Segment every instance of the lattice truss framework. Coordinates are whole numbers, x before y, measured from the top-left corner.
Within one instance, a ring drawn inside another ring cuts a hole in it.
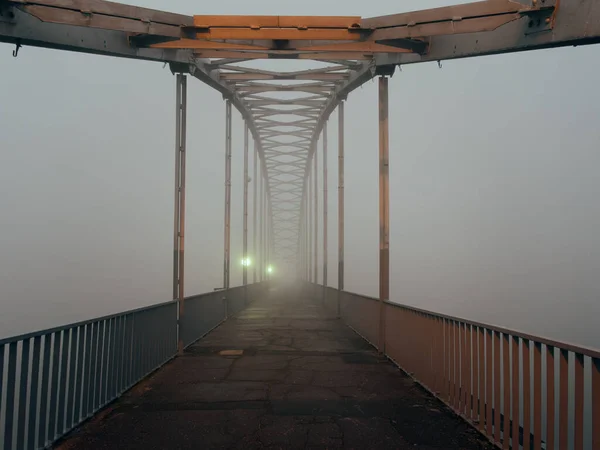
[[[352,72],[365,72],[371,65],[363,61],[349,60],[323,61],[312,63],[305,61],[302,65],[320,66],[301,70],[273,70],[257,69],[249,60],[224,58],[212,60],[210,64],[219,68],[221,78],[237,96],[251,115],[254,124],[256,144],[260,150],[268,189],[274,260],[295,261],[298,249],[302,205],[305,188],[306,175],[317,139],[320,119],[329,102],[335,97],[336,89],[345,84]]]
[[[302,204],[307,196],[305,186],[317,140],[326,121],[338,104],[353,90],[376,75],[391,75],[397,65],[571,45],[582,45],[600,42],[600,0],[493,0],[364,19],[351,16],[319,17],[293,16],[188,16],[98,0],[0,0],[0,41],[68,50],[170,63],[173,72],[190,74],[222,93],[241,113],[259,147],[261,164],[268,181],[267,192],[271,208],[275,256],[281,258],[297,257]],[[317,60],[306,70],[269,70],[265,59]],[[252,60],[263,60],[266,69],[258,68]]]

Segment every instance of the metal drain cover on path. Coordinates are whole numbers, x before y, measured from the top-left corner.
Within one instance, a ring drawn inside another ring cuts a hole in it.
[[[242,356],[244,351],[242,350],[223,350],[219,352],[219,355],[224,356]]]

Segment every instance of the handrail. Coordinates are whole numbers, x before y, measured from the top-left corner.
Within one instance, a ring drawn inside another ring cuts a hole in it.
[[[174,301],[169,301],[147,306],[99,317],[93,319],[89,319],[69,324],[54,327],[47,329],[35,331],[23,334],[0,339],[0,346],[6,344],[17,341],[20,341],[37,337],[57,332],[64,330],[84,326],[96,322],[107,320],[122,316],[141,312],[159,308],[166,305],[174,303]]]
[[[385,301],[382,316],[378,299],[328,287],[323,297],[321,284],[317,290],[311,290],[333,310],[338,310],[339,301],[341,317],[349,326],[375,346],[411,377],[499,447],[519,449],[566,448],[584,449],[584,442],[591,440],[593,448],[600,448],[600,351],[595,349],[413,307]]]
[[[0,450],[9,450],[15,447],[38,449],[47,447],[111,402],[120,397],[123,393],[176,356],[179,334],[185,339],[187,345],[192,344],[226,319],[230,311],[234,315],[246,306],[249,294],[260,293],[263,283],[232,288],[225,292],[211,292],[186,298],[186,314],[180,319],[176,301],[171,301],[65,325],[19,335],[0,340]]]
[[[576,353],[583,354],[590,357],[600,359],[600,349],[590,347],[564,341],[559,341],[547,337],[531,334],[517,330],[487,323],[445,314],[423,309],[408,305],[389,301],[384,301],[385,304],[390,306],[404,309],[419,313],[428,315],[439,318],[462,323],[500,333],[507,334],[536,342]],[[358,296],[370,300],[378,302],[378,298],[372,297],[343,290],[342,293]],[[331,287],[327,287],[330,289],[337,290]]]

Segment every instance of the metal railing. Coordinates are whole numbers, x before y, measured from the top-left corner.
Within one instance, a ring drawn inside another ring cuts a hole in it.
[[[499,447],[506,449],[527,449],[569,450],[600,449],[600,351],[527,334],[516,331],[392,303],[384,302],[385,332],[384,351],[398,366],[480,431]],[[341,319],[376,346],[379,330],[379,300],[346,292],[340,292]],[[327,288],[324,301],[331,308],[337,308],[338,290]]]
[[[177,354],[178,330],[177,322],[178,303],[174,301],[69,325],[0,340],[0,450],[38,449],[47,447],[108,404]],[[199,339],[227,318],[227,311],[233,315],[243,309],[247,301],[262,291],[264,285],[233,288],[227,291],[186,298],[182,329],[186,346]]]

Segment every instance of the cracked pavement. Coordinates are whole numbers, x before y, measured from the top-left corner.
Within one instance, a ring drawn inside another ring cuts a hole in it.
[[[128,392],[57,445],[59,449],[286,449],[493,449],[492,445],[442,403],[421,388],[358,335],[339,320],[318,301],[309,299],[300,292],[274,287],[268,294],[188,348],[184,356],[176,358]],[[243,350],[239,356],[224,356],[221,351]]]

